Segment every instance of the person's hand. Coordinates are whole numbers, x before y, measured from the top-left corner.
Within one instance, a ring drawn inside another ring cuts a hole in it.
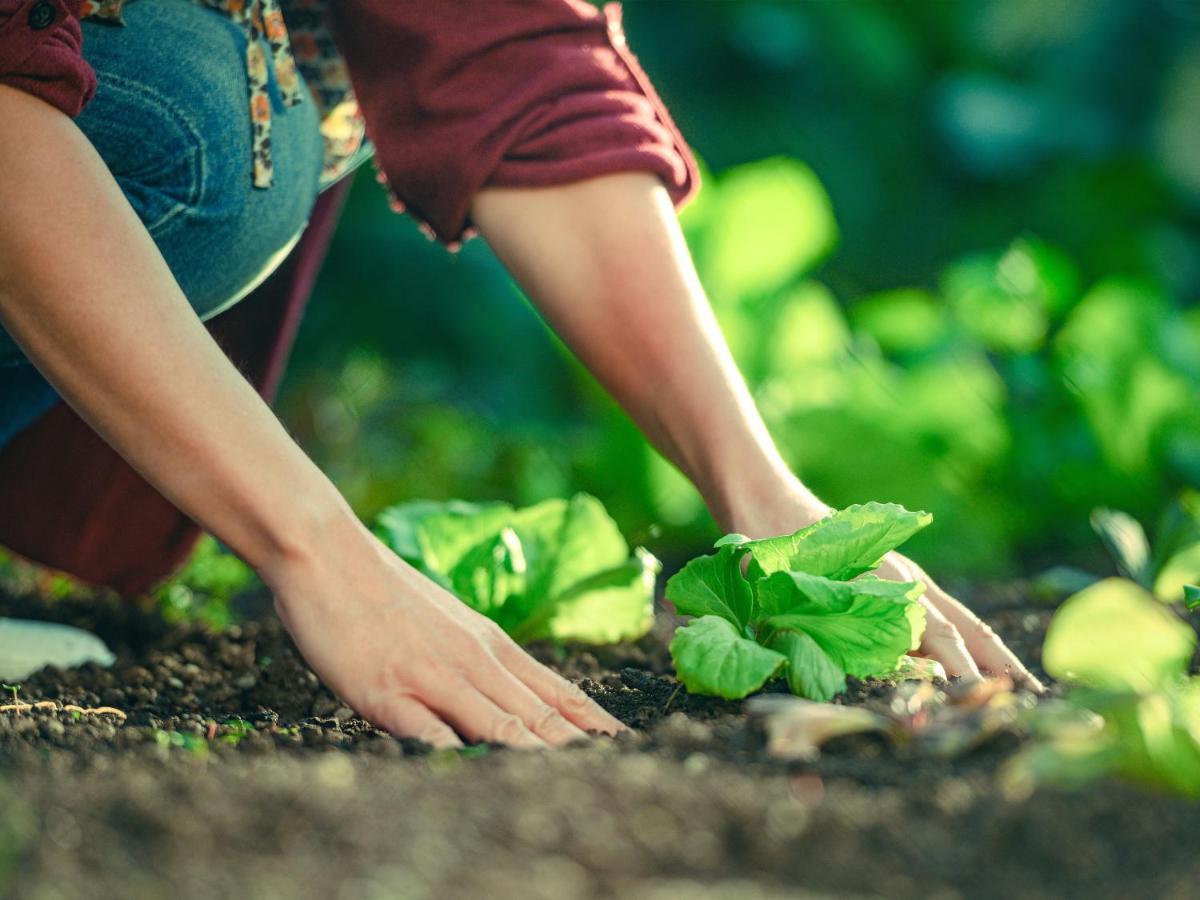
[[[1041,694],[1045,689],[987,624],[983,622],[964,605],[941,589],[917,564],[900,554],[892,551],[885,558],[874,574],[883,579],[924,583],[925,591],[920,600],[926,612],[926,626],[921,646],[915,652],[940,662],[949,677],[968,683],[980,680],[986,676],[1009,676],[1015,684]],[[807,526],[829,514],[831,509],[819,501],[794,477],[788,476],[753,502],[745,502],[727,517],[727,528],[755,539],[790,533]]]
[[[317,556],[275,564],[261,573],[275,594],[276,609],[307,661],[330,688],[367,720],[397,736],[415,738],[439,748],[462,746],[462,741],[488,741],[521,748],[555,747],[583,737],[588,730],[614,734],[624,727],[572,684],[532,659],[494,624],[400,560],[356,522],[339,536],[330,538]]]
[[[963,604],[940,588],[917,564],[900,554],[892,551],[875,572],[881,578],[898,581],[915,581],[924,584],[925,591],[920,600],[926,611],[926,625],[919,653],[938,661],[950,677],[957,677],[968,683],[989,676],[1008,675],[1016,686],[1022,686],[1037,693],[1044,693],[1045,687],[1020,661],[987,624],[981,620]]]

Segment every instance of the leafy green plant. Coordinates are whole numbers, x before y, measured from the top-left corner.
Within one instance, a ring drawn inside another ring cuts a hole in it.
[[[405,503],[383,510],[376,523],[375,532],[401,557],[496,623],[521,642],[542,638],[608,643],[639,637],[653,625],[653,590],[659,562],[641,547],[632,551],[598,499],[579,493],[569,500],[553,499],[520,510],[503,503],[476,504],[461,501]]]
[[[695,559],[669,580],[665,594],[679,613],[696,618],[677,630],[670,647],[679,680],[692,692],[734,699],[748,696],[775,676],[785,676],[793,693],[815,700],[827,700],[845,688],[846,676],[871,677],[893,672],[907,652],[917,647],[925,626],[924,610],[917,601],[924,585],[886,581],[867,574],[877,566],[885,554],[932,521],[929,513],[909,511],[896,504],[867,503],[843,509],[793,534],[758,541],[731,534],[717,542],[715,554]]]
[[[1200,799],[1200,677],[1187,674],[1196,648],[1197,635],[1171,610],[1142,587],[1126,579],[1110,578],[1095,584],[1065,601],[1047,631],[1043,659],[1046,670],[1069,686],[1063,700],[1044,703],[1034,716],[1035,744],[1013,762],[1008,774],[1019,779],[1077,785],[1110,774]]]

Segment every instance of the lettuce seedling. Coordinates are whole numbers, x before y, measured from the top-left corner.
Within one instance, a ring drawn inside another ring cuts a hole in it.
[[[479,612],[491,618],[519,642],[545,638],[600,644],[637,638],[646,633],[653,623],[653,593],[659,562],[641,547],[632,552],[617,526],[596,498],[580,493],[569,500],[553,499],[519,510],[505,503],[413,502],[390,507],[379,515],[374,531],[397,554]]]
[[[1047,631],[1042,657],[1046,671],[1066,685],[1062,700],[1044,701],[1032,717],[1036,741],[1010,764],[1007,776],[1018,784],[1043,781],[1076,786],[1110,774],[1200,800],[1200,677],[1188,673],[1197,645],[1197,634],[1169,607],[1130,579],[1108,578],[1074,595],[1059,608]]]
[[[846,675],[862,678],[892,673],[906,653],[918,646],[925,624],[924,609],[917,601],[924,588],[923,584],[886,581],[866,574],[878,566],[885,554],[932,521],[928,513],[910,511],[896,504],[867,503],[843,509],[794,534],[757,541],[731,534],[717,542],[715,554],[695,559],[667,582],[666,595],[679,613],[696,618],[677,630],[670,646],[678,678],[690,692],[736,699],[748,696],[776,676],[785,676],[793,693],[814,700],[827,700],[846,688]]]

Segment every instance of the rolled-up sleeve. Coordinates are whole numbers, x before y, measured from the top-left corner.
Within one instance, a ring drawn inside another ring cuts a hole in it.
[[[469,228],[469,207],[476,193],[485,186],[549,186],[620,171],[647,171],[658,175],[678,206],[697,190],[699,179],[694,158],[648,78],[627,46],[618,4],[609,4],[602,12],[579,0],[342,0],[333,5],[334,30],[376,150],[377,162],[395,199],[445,243],[458,242]]]
[[[0,82],[39,97],[72,117],[78,114],[93,96],[96,86],[95,73],[82,57],[82,37],[77,4],[61,0],[0,0]]]

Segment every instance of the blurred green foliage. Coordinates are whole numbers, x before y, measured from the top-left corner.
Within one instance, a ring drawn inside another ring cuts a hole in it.
[[[1041,703],[1029,717],[1036,739],[1006,765],[1004,776],[1010,788],[1020,792],[1041,781],[1076,787],[1108,774],[1200,799],[1200,676],[1190,675],[1189,667],[1197,645],[1197,633],[1140,586],[1125,579],[1110,578],[1091,586],[1064,602],[1048,628],[1043,654],[1046,670],[1065,684],[1064,696]]]
[[[155,589],[154,596],[165,619],[173,623],[198,623],[217,630],[225,629],[240,619],[234,604],[235,598],[262,586],[254,571],[210,536],[205,533],[201,538],[185,566],[168,580]]]
[[[913,542],[913,556],[944,573],[995,575],[1063,560],[1096,566],[1101,548],[1087,526],[1091,509],[1107,505],[1154,523],[1180,489],[1200,484],[1200,51],[1200,14],[1194,4],[1169,0],[1086,0],[1062,5],[1019,0],[676,3],[630,0],[626,18],[630,39],[691,143],[712,170],[698,199],[682,214],[685,230],[725,334],[785,455],[817,492],[835,507],[877,498],[935,512],[935,524]],[[693,491],[646,443],[541,324],[479,240],[454,257],[423,241],[409,222],[391,215],[368,174],[358,179],[304,326],[281,404],[286,423],[366,517],[399,500],[465,498],[527,504],[584,490],[601,498],[628,537],[670,561],[700,551],[717,534]]]

